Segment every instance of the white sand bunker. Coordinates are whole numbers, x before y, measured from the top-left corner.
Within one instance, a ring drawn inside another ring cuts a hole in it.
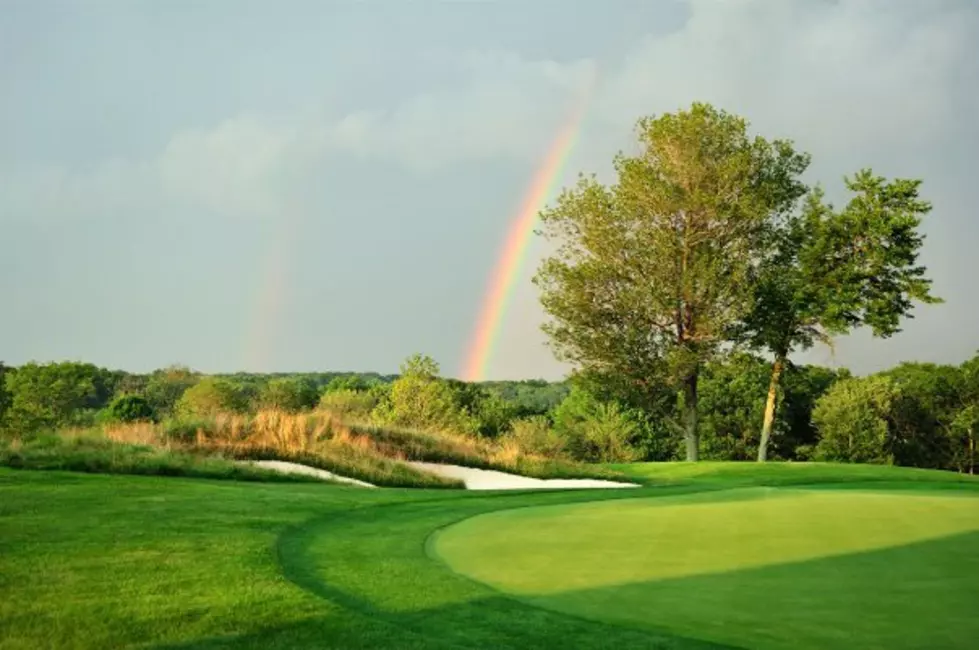
[[[407,462],[406,464],[416,469],[448,478],[463,480],[467,490],[511,490],[534,489],[601,488],[616,488],[641,487],[637,484],[594,479],[538,479],[492,470],[479,469],[455,465],[420,462]]]
[[[243,463],[247,463],[263,469],[284,473],[293,473],[306,475],[316,477],[327,481],[331,481],[355,485],[363,487],[377,487],[372,484],[352,478],[341,476],[328,471],[301,464],[289,462],[272,460],[263,460],[261,461],[240,461]]]

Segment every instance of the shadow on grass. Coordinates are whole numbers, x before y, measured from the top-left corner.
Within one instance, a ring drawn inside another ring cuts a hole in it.
[[[974,648],[979,637],[979,617],[975,616],[979,598],[979,532],[971,532],[873,551],[722,573],[621,585],[522,599],[529,604],[635,627],[667,622],[672,633],[757,648],[842,648],[933,649]]]
[[[597,649],[698,650],[738,650],[733,647],[594,622],[526,605],[501,596],[496,596],[463,603],[409,613],[388,613],[371,616],[348,610],[339,616],[318,618],[250,634],[215,637],[182,643],[152,646],[156,650],[211,650],[237,648],[273,649],[284,648],[331,648],[390,649],[441,648],[549,650],[555,648]]]
[[[283,577],[324,602],[323,615],[278,627],[155,647],[159,650],[242,648],[657,648],[681,650],[699,648],[971,648],[979,634],[979,618],[973,614],[979,599],[979,532],[867,552],[731,572],[581,590],[517,600],[454,573],[426,556],[425,543],[431,532],[478,514],[504,509],[600,500],[690,494],[691,489],[662,489],[627,495],[612,490],[606,493],[515,494],[378,505],[309,521],[286,530],[279,538],[276,549]],[[714,495],[726,499],[758,497],[762,491]]]
[[[277,555],[284,578],[331,605],[321,618],[246,634],[205,639],[179,644],[153,646],[159,650],[177,650],[231,648],[552,648],[556,647],[677,650],[730,648],[652,631],[608,624],[537,607],[514,600],[455,574],[428,557],[424,548],[430,532],[476,514],[499,509],[626,497],[617,491],[600,493],[519,493],[462,499],[437,499],[420,502],[385,504],[313,520],[288,529],[278,538]]]

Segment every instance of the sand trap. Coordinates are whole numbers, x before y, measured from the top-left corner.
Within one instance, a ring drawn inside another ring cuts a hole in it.
[[[285,473],[294,473],[312,476],[325,480],[344,483],[370,488],[377,487],[372,484],[355,479],[338,475],[328,471],[296,463],[272,460],[264,460],[260,461],[240,461],[265,469]]]
[[[616,488],[641,487],[636,484],[594,479],[539,479],[521,476],[498,471],[472,468],[454,465],[419,462],[407,462],[407,464],[419,470],[450,478],[462,480],[468,490],[499,490],[593,488]]]

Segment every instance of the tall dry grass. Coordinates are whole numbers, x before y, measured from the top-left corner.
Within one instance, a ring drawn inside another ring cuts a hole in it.
[[[117,424],[104,428],[104,436],[114,441],[201,453],[218,454],[237,459],[266,460],[272,459],[298,462],[379,485],[425,487],[460,487],[460,482],[416,470],[402,463],[404,456],[378,447],[370,437],[357,433],[328,412],[292,413],[275,410],[265,410],[252,415],[220,414],[211,418],[171,421],[158,424],[148,423]]]
[[[112,425],[105,428],[105,436],[115,441],[223,455],[238,459],[273,459],[300,462],[379,485],[441,487],[459,484],[412,468],[403,461],[446,463],[512,472],[541,478],[562,477],[612,477],[615,472],[571,462],[559,455],[550,457],[541,453],[539,446],[527,444],[519,437],[507,436],[497,440],[489,440],[470,435],[383,426],[363,421],[345,422],[335,415],[323,410],[298,414],[266,409],[253,415],[223,414],[208,419]]]

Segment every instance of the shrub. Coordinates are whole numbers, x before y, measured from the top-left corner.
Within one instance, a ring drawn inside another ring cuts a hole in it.
[[[382,397],[375,391],[338,390],[324,393],[319,402],[319,409],[332,413],[342,420],[354,419],[359,420],[368,418],[372,412],[381,402]]]
[[[316,405],[319,396],[315,385],[308,380],[286,378],[273,380],[264,386],[259,395],[259,401],[261,408],[278,410],[293,413],[311,409]]]
[[[459,403],[455,392],[448,383],[438,377],[439,365],[428,356],[415,355],[402,364],[402,376],[391,385],[389,398],[375,410],[375,416],[382,422],[405,427],[462,433],[475,433],[478,425]]]
[[[534,416],[529,418],[513,420],[510,432],[503,437],[504,444],[511,441],[525,452],[553,458],[560,458],[566,455],[567,440],[555,432],[547,418],[540,416]]]
[[[599,405],[597,412],[584,423],[583,432],[588,449],[586,459],[609,463],[618,462],[630,462],[636,459],[637,454],[631,443],[639,431],[639,426],[632,414],[624,410],[616,403],[612,402]]]
[[[109,405],[108,410],[109,417],[113,420],[124,422],[130,422],[153,419],[155,415],[153,410],[148,401],[144,397],[137,395],[124,395],[117,398]]]
[[[576,385],[554,413],[555,429],[567,442],[567,448],[572,457],[578,460],[596,462],[628,462],[636,459],[639,455],[634,445],[642,429],[642,419],[638,413],[624,408],[614,401],[600,401],[589,392]]]
[[[176,406],[176,413],[182,417],[201,417],[212,416],[223,412],[242,413],[248,409],[248,396],[242,391],[240,386],[228,380],[215,377],[206,377],[185,391]]]
[[[161,417],[172,415],[178,402],[187,390],[199,381],[199,374],[187,368],[180,366],[172,366],[160,370],[154,371],[147,381],[144,393],[157,415]]]
[[[892,404],[897,396],[897,387],[891,379],[881,376],[845,379],[837,383],[817,402],[812,416],[821,437],[813,453],[816,460],[868,463],[892,464],[894,460],[889,438],[887,417]]]

